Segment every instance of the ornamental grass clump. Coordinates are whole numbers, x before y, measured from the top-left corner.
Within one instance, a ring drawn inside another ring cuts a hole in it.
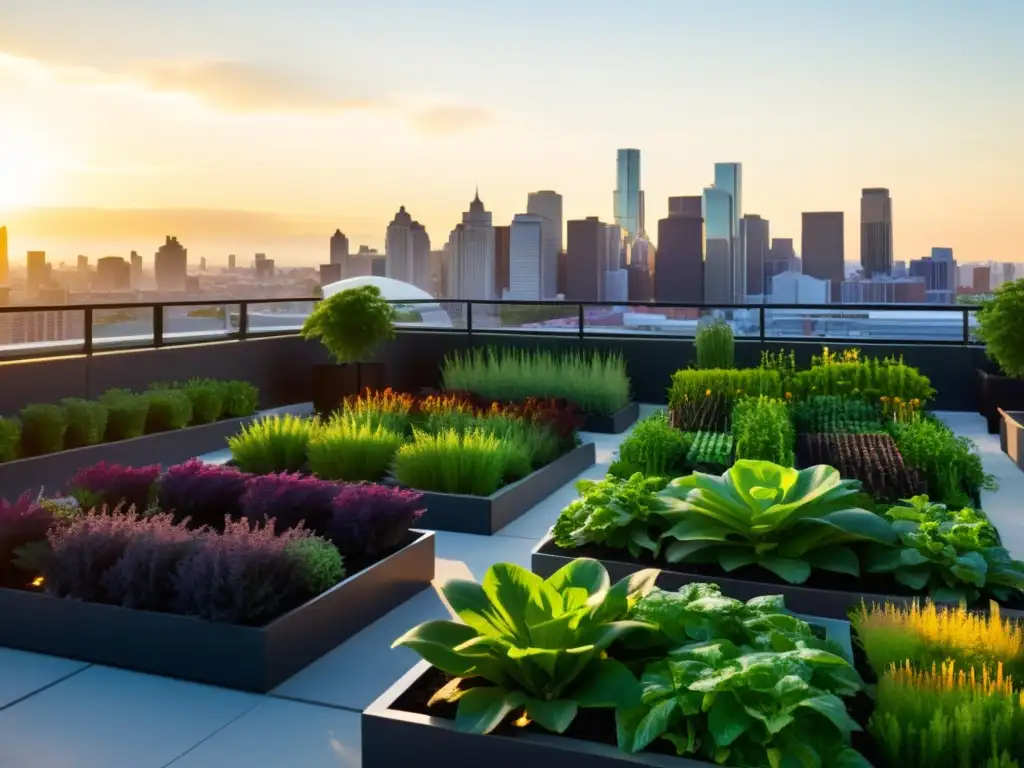
[[[64,438],[64,448],[69,449],[99,444],[103,441],[107,423],[108,415],[107,409],[102,403],[76,398],[66,398],[59,402],[65,413],[67,427]]]
[[[410,424],[410,413],[415,403],[414,399],[411,395],[394,392],[391,388],[378,391],[368,390],[356,397],[347,399],[341,411],[346,418],[358,424],[375,430],[380,426],[391,432],[403,434],[407,432]]]
[[[381,480],[389,469],[396,452],[405,441],[405,436],[384,426],[379,422],[375,427],[365,422],[361,423],[355,416],[345,411],[334,415],[310,440],[307,449],[309,469],[317,476],[324,479],[353,482]]]
[[[65,433],[67,426],[65,410],[59,406],[46,404],[35,404],[24,407],[20,412],[21,428],[21,449],[24,456],[38,456],[63,450]]]
[[[287,414],[275,414],[243,426],[240,433],[227,439],[234,462],[241,470],[257,474],[300,471],[306,466],[308,443],[320,430],[320,421]]]
[[[531,397],[565,399],[587,413],[607,415],[613,414],[626,407],[630,400],[630,383],[622,355],[574,352],[559,354],[537,350],[499,349],[472,350],[446,357],[442,369],[444,390],[467,392],[498,402],[516,402]]]
[[[401,485],[419,490],[480,496],[488,496],[500,488],[505,478],[511,449],[493,436],[480,431],[459,432],[447,429],[435,435],[416,430],[411,442],[405,444],[397,451],[394,461],[394,476]]]
[[[735,349],[734,334],[730,323],[717,319],[712,322],[700,325],[695,336],[697,367],[701,369],[730,369],[734,367]]]

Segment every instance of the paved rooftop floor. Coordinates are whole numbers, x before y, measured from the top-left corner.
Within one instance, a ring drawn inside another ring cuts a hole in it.
[[[52,657],[0,648],[0,768],[360,768],[359,713],[418,660],[408,649],[390,650],[391,641],[417,623],[447,616],[435,592],[426,590],[291,678],[267,695],[251,694]],[[503,561],[529,566],[529,552],[576,493],[571,482],[493,537],[441,532],[437,534],[437,579],[481,577],[490,564]],[[983,495],[983,506],[1001,531],[1005,544],[1016,557],[1024,557],[1024,521],[1016,513],[1019,500],[1024,498],[1024,474],[1000,451],[998,437],[986,435],[982,418],[976,414],[942,413],[942,417],[958,432],[977,441],[987,470],[999,477],[1001,492]],[[583,439],[597,444],[597,464],[580,477],[598,478],[604,474],[622,437],[586,434]]]

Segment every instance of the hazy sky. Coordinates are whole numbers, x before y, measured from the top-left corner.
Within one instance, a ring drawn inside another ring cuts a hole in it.
[[[668,195],[698,194],[712,179],[714,161],[744,163],[744,210],[770,218],[773,235],[799,237],[801,210],[844,210],[848,261],[859,258],[859,189],[886,185],[894,197],[896,259],[917,258],[934,245],[952,245],[959,260],[1024,259],[1019,231],[1024,184],[1024,0],[477,0],[0,0],[0,222],[10,221],[12,252],[31,246],[34,239],[80,237],[115,248],[129,235],[148,256],[171,225],[193,251],[268,238],[343,230],[355,241],[381,245],[386,224],[401,203],[424,224],[438,248],[478,188],[497,223],[524,209],[527,191],[552,188],[564,194],[566,218],[596,215],[611,221],[616,147],[641,148],[649,231],[666,212]],[[124,221],[113,215],[79,233],[80,213],[18,214],[25,206],[147,209]],[[250,229],[232,236],[240,220]]]

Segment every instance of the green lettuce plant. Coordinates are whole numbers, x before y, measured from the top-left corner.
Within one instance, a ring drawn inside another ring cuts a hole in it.
[[[930,502],[928,496],[917,496],[889,509],[886,514],[899,538],[899,547],[869,547],[865,555],[866,571],[873,573],[889,573],[901,584],[926,593],[937,602],[964,602],[972,604],[985,599],[1009,600],[1024,591],[1024,562],[1012,559],[1006,549],[1000,546],[995,530],[986,518],[970,508],[952,512],[943,505]]]
[[[488,569],[481,583],[453,579],[440,589],[456,621],[430,620],[399,638],[393,645],[407,647],[453,678],[431,701],[457,702],[456,727],[465,732],[486,734],[517,712],[551,732],[562,733],[570,726],[580,708],[634,708],[640,705],[639,682],[624,664],[604,652],[616,641],[634,633],[654,630],[651,625],[626,618],[632,606],[653,587],[657,570],[641,571],[612,586],[606,569],[595,559],[576,559],[545,580],[514,564],[497,564]],[[487,684],[467,688],[461,685],[465,678],[482,678]]]
[[[698,472],[675,480],[660,494],[670,505],[662,514],[670,526],[661,536],[669,542],[664,555],[669,562],[715,563],[727,572],[755,564],[796,585],[807,580],[814,567],[856,576],[860,574],[859,560],[850,544],[867,541],[893,545],[897,539],[888,520],[858,506],[859,482],[842,479],[836,469],[823,465],[798,470],[764,461],[740,460],[720,477]]]

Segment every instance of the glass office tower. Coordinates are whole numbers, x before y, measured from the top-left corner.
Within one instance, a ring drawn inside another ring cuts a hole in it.
[[[614,195],[614,207],[615,223],[628,231],[631,241],[644,232],[644,216],[643,193],[640,187],[640,149],[619,149],[617,155],[617,185]]]
[[[716,163],[714,187],[729,194],[731,198],[731,211],[729,239],[729,258],[730,264],[729,285],[730,301],[734,303],[746,303],[747,289],[746,283],[747,273],[746,245],[740,225],[743,214],[742,209],[742,167],[740,163]]]
[[[734,239],[734,208],[731,193],[716,186],[703,189],[703,211],[705,235],[704,299],[706,303],[717,304],[734,303],[732,288],[732,246]]]

